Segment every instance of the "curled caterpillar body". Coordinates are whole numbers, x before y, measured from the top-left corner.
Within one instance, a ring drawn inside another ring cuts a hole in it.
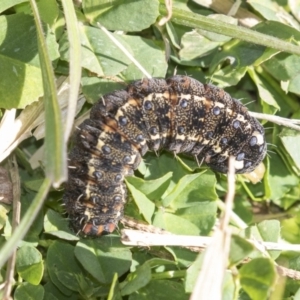
[[[223,90],[212,85],[203,84],[187,76],[175,76],[168,79],[145,79],[133,82],[124,90],[120,90],[104,96],[91,110],[90,119],[85,120],[79,127],[75,135],[75,144],[69,155],[69,179],[66,185],[64,199],[71,223],[74,230],[88,236],[99,236],[113,232],[122,217],[127,194],[124,177],[131,175],[138,166],[143,155],[149,150],[165,149],[174,153],[185,153],[195,157],[199,161],[205,161],[207,165],[218,172],[227,173],[229,156],[235,156],[235,173],[249,173],[264,159],[266,152],[266,145],[263,126],[254,118],[249,115],[247,108]]]

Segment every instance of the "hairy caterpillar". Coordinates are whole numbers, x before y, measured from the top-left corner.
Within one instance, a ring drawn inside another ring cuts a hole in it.
[[[212,85],[203,84],[189,77],[177,75],[168,79],[145,79],[134,82],[128,85],[127,89],[116,91],[101,98],[93,107],[90,114],[90,119],[85,120],[77,129],[75,136],[75,144],[69,155],[69,179],[66,185],[64,199],[73,229],[88,236],[99,236],[113,232],[122,216],[127,193],[123,177],[131,175],[138,166],[142,156],[149,150],[165,149],[174,153],[184,153],[194,156],[197,161],[203,161],[214,170],[224,173],[228,171],[228,159],[231,155],[235,157],[235,167],[236,173],[245,173],[250,172],[264,159],[266,152],[266,145],[263,126],[254,118],[250,116],[246,108],[238,101],[223,90]]]

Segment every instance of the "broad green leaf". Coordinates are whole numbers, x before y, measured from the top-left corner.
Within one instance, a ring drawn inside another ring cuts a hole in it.
[[[243,238],[237,235],[232,235],[230,249],[230,253],[229,257],[230,263],[231,266],[237,264],[247,257],[254,249],[254,246]]]
[[[249,0],[248,3],[254,9],[267,20],[279,21],[281,20],[288,23],[287,20],[291,20],[292,22],[292,17],[283,9],[282,8],[279,3],[276,3],[276,1],[266,0],[262,1],[256,0]]]
[[[273,242],[277,243],[279,241],[280,237],[280,228],[281,226],[279,221],[277,220],[266,220],[257,224],[257,227],[259,231],[261,237],[264,241]],[[270,255],[273,259],[277,259],[280,254],[280,251],[268,251]]]
[[[188,173],[186,169],[179,163],[176,160],[172,154],[168,153],[164,153],[158,157],[154,154],[149,152],[144,156],[144,161],[147,167],[147,171],[146,171],[144,176],[146,180],[159,178],[172,171],[173,175],[171,181],[166,193],[170,192],[181,177]]]
[[[299,222],[298,218],[290,218],[281,221],[282,231],[282,237],[285,241],[286,240],[291,243],[298,244],[300,243],[300,234],[299,236],[300,229]]]
[[[77,295],[74,293],[70,295],[66,295],[61,292],[54,284],[50,279],[44,286],[45,293],[44,300],[77,300]]]
[[[55,285],[63,294],[67,295],[71,295],[72,291],[79,291],[78,281],[82,274],[82,270],[80,265],[75,257],[74,252],[75,247],[69,244],[59,241],[54,241],[50,246],[47,253],[46,263],[48,272],[51,280]]]
[[[87,0],[83,2],[83,8],[85,16],[89,19],[92,24],[97,24],[98,21],[109,30],[135,31],[140,31],[147,28],[156,21],[159,14],[158,8],[159,4],[158,0],[129,1],[104,1],[103,5],[95,6],[94,0]]]
[[[165,229],[175,234],[184,235],[194,235],[198,236],[200,233],[200,229],[194,224],[191,221],[173,214],[165,212],[166,213],[162,213],[162,217],[158,214],[156,214],[154,218],[153,225],[157,226],[157,227]]]
[[[283,129],[280,134],[279,136],[285,149],[292,159],[293,163],[291,165],[295,167],[300,173],[300,153],[299,149],[300,141],[300,133],[296,131],[289,129]]]
[[[154,180],[148,180],[146,181],[138,177],[128,177],[127,176],[126,181],[132,185],[150,199],[156,201],[160,199],[169,185],[172,177],[172,173],[170,172],[169,172],[162,177]]]
[[[211,31],[212,32],[230,36],[238,39],[264,46],[273,48],[291,53],[299,54],[299,48],[291,43],[282,41],[281,39],[273,37],[271,33],[267,34],[263,34],[256,31],[257,27],[254,27],[250,29],[237,26],[230,24],[217,20],[209,20],[209,18],[199,14],[193,13],[184,9],[173,7],[172,12],[172,21],[175,23],[193,28],[198,28]],[[160,7],[160,11],[163,15],[167,15],[167,10],[165,6],[161,5]],[[277,36],[277,33],[273,35]]]
[[[23,240],[22,242],[27,243],[27,242],[31,244],[36,246],[37,245],[39,240],[39,236],[43,228],[43,216],[42,212],[39,212],[36,217],[33,223],[30,227],[26,236]],[[22,220],[26,213],[29,209],[32,202],[33,197],[37,194],[30,192],[26,193],[22,198],[21,203],[21,218]],[[11,228],[8,227],[10,226],[6,226],[5,229],[5,236],[11,236]]]
[[[287,167],[279,156],[275,154],[271,154],[269,158],[270,162],[270,168],[269,175],[267,178],[270,191],[270,197],[276,204],[280,205],[280,200],[285,194],[289,192],[291,188],[299,183],[299,178],[295,175],[289,171]]]
[[[215,55],[210,68],[210,71],[213,77],[214,82],[218,83],[223,87],[237,84],[245,74],[249,66],[253,64],[263,55],[265,51],[265,47],[251,44],[245,42],[241,42],[234,43],[231,47],[227,47],[224,51],[220,52],[216,55]],[[226,65],[222,68],[218,68],[221,64]]]
[[[127,183],[128,189],[129,189],[133,198],[139,209],[139,211],[144,217],[146,221],[150,224],[151,224],[151,219],[155,209],[155,204],[147,197],[140,191],[128,182]]]
[[[103,31],[98,28],[95,28],[87,26],[81,26],[80,28],[81,42],[82,46],[81,51],[81,66],[86,69],[93,73],[97,74],[99,76],[115,76],[127,67],[131,62],[123,52],[115,45],[113,43]],[[69,55],[68,53],[69,45],[66,34],[60,41],[60,46],[61,58],[64,60],[69,61]],[[118,34],[114,34],[114,37],[119,40],[122,44],[130,53],[132,52],[129,46],[120,38]]]
[[[185,61],[185,64],[188,64],[187,62],[195,59],[202,56],[209,54],[211,51],[219,46],[219,42],[215,42],[208,39],[200,34],[199,32],[195,31],[190,31],[192,32],[187,32],[182,38],[181,43],[182,47],[179,53],[181,61]],[[196,65],[193,63],[189,64],[191,65]]]
[[[124,297],[124,295],[129,295],[136,291],[145,286],[150,282],[151,278],[151,270],[150,266],[148,262],[147,262],[137,268],[135,272],[131,273],[127,278],[125,282],[125,284],[122,288],[121,293]]]
[[[235,295],[237,295],[237,291],[239,290],[238,282],[236,281],[232,272],[227,271],[224,278],[223,285],[222,296],[222,300],[230,300],[234,299]]]
[[[176,211],[176,216],[179,216],[189,221],[198,227],[201,235],[205,235],[209,234],[216,221],[217,209],[217,203],[214,201],[205,201],[201,202],[196,205],[190,206],[192,207],[181,208]]]
[[[185,64],[189,64],[188,61],[192,61],[197,58],[208,54],[214,49],[218,47],[223,43],[230,40],[230,37],[214,33],[205,30],[199,29],[194,30],[184,34],[181,39],[181,49],[179,53],[181,60],[185,61]],[[209,15],[208,18],[215,19],[233,24],[237,24],[237,20],[231,17],[223,15],[219,15],[215,14],[216,15]],[[197,65],[196,60],[189,65]]]
[[[122,38],[125,42],[126,45],[129,45],[133,53],[134,57],[146,70],[153,77],[165,77],[168,66],[166,60],[163,45],[159,43],[155,43],[154,41],[136,36],[123,35]],[[122,74],[127,81],[131,81],[136,80],[140,78],[144,78],[145,76],[132,62],[124,72],[123,70]]]
[[[131,253],[129,249],[121,244],[119,236],[109,236],[107,237],[102,237],[101,239],[87,240],[83,240],[77,243],[75,249],[75,253],[76,257],[85,269],[98,281],[102,283],[110,283],[113,278],[114,274],[117,273],[119,277],[129,270],[131,262]]]
[[[169,206],[176,209],[186,207],[192,206],[202,201],[216,200],[218,197],[215,191],[216,179],[214,173],[210,171],[199,173],[183,176],[178,183],[170,193],[165,197],[164,197],[162,202],[165,207]]]
[[[185,280],[185,291],[191,293],[194,289],[195,284],[202,266],[204,256],[204,252],[198,255],[196,259],[189,268],[188,267],[187,274]]]
[[[183,157],[177,156],[176,159],[186,170],[190,172],[194,172],[197,169],[199,169],[199,165],[196,160],[192,157],[188,156],[181,156]]]
[[[70,230],[69,225],[69,221],[64,217],[60,214],[50,209],[49,209],[46,214],[44,220],[44,227],[45,233],[47,233],[53,236],[59,237],[61,239],[73,241],[76,241],[80,239],[75,235],[75,233]]]
[[[293,55],[285,53],[279,53],[274,57],[270,60],[264,62],[264,67],[276,79],[281,81],[281,86],[284,91],[287,92],[289,91],[293,93],[300,94],[300,88],[298,76],[300,71],[300,57],[296,55]],[[289,104],[294,105],[291,107],[296,108],[298,103],[289,94]]]
[[[0,13],[1,13],[6,10],[20,3],[26,2],[29,0],[2,0],[0,3]]]
[[[180,282],[169,280],[152,280],[148,285],[142,288],[130,295],[130,300],[142,300],[165,299],[170,299],[170,296],[174,300],[188,300],[189,296],[184,290],[183,284]]]
[[[274,92],[271,86],[262,78],[258,76],[258,75],[252,68],[248,68],[248,72],[252,79],[256,85],[259,93],[259,95],[263,102],[267,104],[268,111],[267,112],[275,114],[274,113],[280,108],[276,102],[274,95]],[[270,106],[273,106],[273,109],[270,108]]]
[[[81,77],[81,81],[82,91],[86,98],[89,103],[95,103],[99,101],[103,95],[107,94],[116,90],[119,90],[124,88],[124,84],[119,83],[109,79],[110,78],[104,78],[92,77],[87,74],[87,72],[83,72],[83,76]]]
[[[245,236],[250,239],[253,238],[259,241],[274,242],[278,242],[278,241],[280,237],[280,224],[278,220],[266,220],[261,222],[256,225],[248,227],[245,231]],[[268,251],[270,255],[273,259],[275,259],[280,255],[280,251]],[[248,255],[251,257],[258,257],[262,256],[261,252],[257,251],[257,250]]]
[[[44,267],[41,253],[35,248],[31,246],[23,246],[17,251],[16,268],[19,275],[26,281],[34,285],[38,285],[43,277]]]
[[[42,285],[33,285],[29,283],[25,282],[17,286],[17,288],[14,293],[14,299],[17,300],[39,300],[43,299],[44,295],[44,289]]]
[[[274,266],[274,263],[270,260],[266,258],[257,258],[242,266],[239,273],[240,277],[240,282],[242,287],[253,300],[258,300],[267,299],[268,295],[272,289],[276,279],[276,274]]]
[[[39,99],[37,98],[43,95],[43,90],[40,66],[36,36],[36,32],[34,22],[31,16],[23,14],[14,14],[6,16],[0,16],[0,79],[1,83],[0,90],[0,107],[7,108],[22,108]],[[58,54],[57,47],[54,35],[48,33],[47,38],[49,54],[52,60],[58,58]]]

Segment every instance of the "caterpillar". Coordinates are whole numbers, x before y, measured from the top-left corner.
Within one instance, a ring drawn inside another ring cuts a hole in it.
[[[198,161],[203,161],[215,171],[227,173],[229,156],[235,156],[235,173],[247,173],[252,171],[264,158],[266,154],[266,144],[263,126],[254,118],[250,116],[247,108],[223,90],[210,84],[203,84],[191,77],[178,75],[167,79],[142,79],[129,84],[126,89],[116,91],[102,97],[91,109],[90,118],[85,120],[77,129],[74,138],[74,146],[69,155],[69,178],[66,184],[63,198],[72,228],[83,235],[95,237],[111,233],[116,229],[118,222],[122,217],[127,194],[124,177],[132,175],[134,170],[138,167],[142,157],[148,150],[157,151],[161,149],[165,149],[174,153],[183,153],[193,156]]]

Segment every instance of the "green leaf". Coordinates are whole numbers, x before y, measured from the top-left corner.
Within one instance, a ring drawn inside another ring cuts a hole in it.
[[[180,9],[176,7],[173,7],[172,12],[172,19],[173,23],[175,23],[193,28],[197,28],[210,31],[216,33],[229,36],[249,42],[284,51],[291,53],[299,54],[300,52],[297,46],[291,43],[285,42],[278,38],[274,38],[271,33],[267,34],[262,34],[252,29],[256,29],[258,28],[249,29],[241,26],[237,26],[230,24],[217,20],[211,20],[208,18],[199,14],[192,13],[192,12],[185,9]],[[167,11],[165,6],[161,4],[160,9],[161,14],[166,15]],[[275,31],[274,34],[275,36],[280,35],[281,38],[281,33]],[[297,33],[297,30],[287,26],[285,28],[289,28]],[[278,23],[284,27],[285,25]]]
[[[196,281],[201,270],[202,265],[204,256],[204,252],[198,255],[196,259],[189,268],[188,267],[187,274],[185,280],[185,291],[191,293],[194,289],[194,287],[196,283]]]
[[[85,269],[98,281],[102,283],[110,283],[112,280],[115,273],[116,273],[120,276],[127,272],[130,267],[131,263],[131,253],[129,249],[121,244],[120,240],[118,236],[111,236],[107,237],[102,237],[101,239],[89,240],[83,240],[77,243],[75,249],[75,253],[76,257],[80,262]]]
[[[269,111],[267,112],[271,113],[275,113],[280,108],[276,102],[274,98],[274,93],[272,93],[272,89],[270,85],[262,78],[259,77],[255,71],[251,68],[249,68],[248,71],[249,74],[256,85],[257,86],[260,97],[267,105]],[[272,109],[269,107],[271,106],[275,107]]]
[[[267,299],[268,294],[271,292],[272,288],[275,283],[276,277],[276,273],[274,267],[274,263],[270,260],[266,258],[257,258],[242,266],[239,273],[240,277],[241,286],[253,300],[258,300]]]
[[[239,288],[238,284],[233,275],[232,272],[226,271],[223,283],[222,298],[222,300],[230,300],[234,299],[237,294],[237,292]]]
[[[76,294],[66,295],[61,292],[53,283],[50,279],[44,286],[45,292],[44,300],[77,300],[77,296]]]
[[[186,235],[194,235],[198,236],[200,233],[200,229],[194,224],[191,221],[173,214],[165,212],[159,212],[161,213],[156,214],[154,219],[153,224],[154,225],[160,228],[163,228],[175,234]]]
[[[44,290],[43,286],[39,285],[33,285],[29,283],[25,282],[24,282],[17,287],[14,293],[14,299],[17,300],[39,300],[43,299],[44,295]]]
[[[43,202],[50,188],[50,182],[46,177],[44,182],[39,191],[36,195],[33,200],[31,198],[30,206],[26,211],[19,225],[13,233],[9,239],[0,250],[0,269],[6,261],[11,255],[12,253],[20,243],[20,242],[27,232],[30,227],[34,222],[39,212]]]
[[[289,170],[282,160],[278,155],[272,155],[269,157],[270,163],[270,168],[269,175],[267,178],[267,183],[269,186],[270,194],[269,198],[277,204],[280,205],[280,200],[285,194],[289,192],[291,188],[299,183],[299,178],[295,175],[289,171]]]
[[[80,266],[74,255],[74,250],[75,248],[71,245],[58,241],[54,241],[50,246],[47,253],[46,263],[48,272],[52,281],[61,292],[66,295],[71,295],[72,291],[79,291],[78,280],[82,275],[82,271]]]
[[[292,159],[293,163],[290,165],[297,169],[298,172],[300,172],[300,153],[299,149],[300,141],[300,133],[296,131],[289,129],[283,129],[279,135],[279,137],[285,149],[289,155]]]
[[[64,217],[60,214],[50,209],[49,209],[46,214],[44,220],[44,227],[45,233],[47,233],[53,236],[60,237],[58,238],[72,241],[76,241],[80,239],[75,235],[75,233],[70,230],[69,225],[69,221]]]
[[[144,177],[146,180],[159,178],[163,176],[169,172],[172,172],[173,175],[169,186],[166,193],[173,189],[175,185],[179,180],[182,177],[188,173],[186,169],[180,164],[176,162],[173,155],[169,153],[164,153],[158,157],[154,154],[149,152],[144,156],[144,161],[147,167]]]
[[[150,266],[148,262],[147,262],[137,268],[135,272],[132,273],[128,276],[124,286],[122,288],[121,293],[123,296],[131,294],[136,291],[145,286],[150,282],[151,278],[151,270]]]
[[[273,242],[277,243],[279,241],[281,228],[280,222],[277,220],[265,220],[256,225],[258,229],[261,237],[264,241]],[[280,251],[268,251],[271,257],[275,260],[280,255]]]
[[[160,178],[153,180],[148,180],[146,181],[138,177],[128,177],[126,178],[126,182],[130,183],[132,185],[150,199],[156,201],[160,199],[169,185],[172,177],[172,173],[170,172]]]
[[[34,285],[38,285],[43,277],[44,267],[41,254],[36,248],[29,246],[23,246],[17,251],[16,266],[18,274],[25,280],[29,283],[33,284]]]
[[[160,43],[156,43],[149,39],[147,39],[136,36],[123,35],[122,38],[125,42],[125,45],[129,45],[133,53],[134,57],[146,70],[153,77],[165,77],[168,66],[166,61],[165,54],[163,50],[163,45]],[[127,81],[135,80],[138,78],[143,78],[144,74],[132,63],[131,63],[126,70],[121,73]]]
[[[300,68],[300,57],[296,55],[293,55],[285,53],[279,53],[274,57],[270,60],[264,62],[264,66],[272,76],[281,81],[281,85],[285,92],[289,91],[293,93],[300,94],[299,76]]]
[[[83,2],[83,8],[85,16],[89,19],[91,23],[96,25],[98,21],[105,27],[109,30],[136,31],[140,31],[148,27],[155,22],[159,14],[158,8],[159,4],[158,0],[129,1],[104,1],[104,3],[97,8],[93,0],[87,0]]]
[[[149,199],[141,192],[128,182],[126,181],[127,186],[131,193],[133,198],[139,209],[139,211],[144,217],[146,221],[150,224],[151,224],[151,219],[155,209],[155,204]]]
[[[265,220],[254,226],[250,226],[245,230],[245,234],[247,238],[254,238],[259,241],[274,242],[278,242],[278,241],[280,237],[280,224],[278,220]],[[270,255],[273,259],[275,259],[280,255],[280,251],[276,251],[272,250],[274,251],[268,251]],[[253,257],[257,257],[262,255],[261,252],[255,251],[248,256]]]
[[[36,215],[35,219],[30,218],[33,222],[33,223],[30,227],[23,241],[26,245],[27,241],[28,243],[32,243],[32,245],[36,245],[38,244],[39,236],[43,228],[43,216],[41,212],[40,212]],[[31,208],[32,202],[32,198],[37,194],[30,192],[25,195],[22,199],[21,204],[21,219],[23,219],[26,214]],[[9,229],[7,225],[5,229],[5,235],[10,237],[11,233],[11,228]]]
[[[165,207],[169,206],[175,209],[192,206],[202,201],[212,201],[217,199],[218,197],[215,191],[216,179],[214,173],[210,171],[195,174],[187,175],[181,178],[177,185],[174,188],[166,197],[164,197],[162,202]]]
[[[39,13],[43,22],[50,25],[51,27],[54,26],[55,28],[55,24],[59,15],[59,8],[58,3],[54,0],[48,0],[46,1],[40,1],[37,3],[39,11]]]
[[[247,257],[254,250],[254,246],[243,238],[237,235],[232,235],[230,249],[230,253],[229,257],[230,265],[232,266],[237,264]]]
[[[222,35],[199,29],[195,30],[191,31],[184,34],[181,39],[181,49],[179,53],[181,60],[188,64],[187,62],[199,57],[209,54],[212,50],[218,47],[223,43],[228,41],[232,38]],[[237,25],[237,20],[229,16],[214,14],[216,15],[209,15],[208,18],[215,20],[219,20],[228,23]],[[195,65],[195,62],[190,64],[191,65]]]
[[[100,29],[87,26],[80,26],[81,46],[81,65],[82,67],[99,76],[114,76],[118,74],[128,66],[131,62],[123,52],[115,45],[111,41],[107,35]],[[69,61],[69,45],[67,35],[64,35],[60,41],[60,47],[61,59]],[[114,34],[114,36],[131,54],[132,52],[129,46],[120,38],[118,34]]]
[[[109,79],[110,78],[105,78],[91,77],[87,72],[83,72],[83,75],[81,79],[82,91],[86,98],[88,102],[92,103],[96,103],[101,97],[102,96],[108,93],[124,88],[124,85],[122,84]]]
[[[260,1],[258,0],[249,0],[248,2],[250,6],[251,6],[260,14],[267,20],[280,21],[280,17],[284,19],[284,15],[288,15],[288,13],[284,12],[276,2],[269,0]]]
[[[20,3],[26,2],[29,0],[2,0],[0,3],[0,13],[1,13],[6,10]]]
[[[130,300],[140,300],[167,299],[165,300],[172,298],[172,300],[185,300],[189,299],[189,295],[186,294],[184,290],[182,282],[178,282],[169,280],[152,280],[148,285],[135,292],[130,296]]]
[[[214,201],[204,201],[192,206],[179,209],[176,211],[176,215],[181,217],[189,221],[195,225],[196,225],[199,230],[199,234],[204,235],[205,235],[209,234],[216,221],[217,209],[217,203]]]
[[[190,61],[199,57],[209,54],[211,51],[219,46],[219,42],[215,42],[208,39],[201,35],[198,31],[193,31],[185,33],[181,40],[181,43],[182,47],[179,53],[180,57],[181,60],[187,62],[185,61]],[[194,65],[193,62],[192,64],[188,64],[190,65]]]
[[[37,98],[43,95],[43,90],[38,50],[35,27],[32,17],[24,14],[14,14],[7,16],[0,16],[0,63],[1,67],[0,72],[0,79],[1,83],[0,90],[0,107],[7,108],[22,108],[39,99]],[[58,58],[57,44],[54,36],[48,33],[47,39],[49,50],[49,54],[52,60]]]

